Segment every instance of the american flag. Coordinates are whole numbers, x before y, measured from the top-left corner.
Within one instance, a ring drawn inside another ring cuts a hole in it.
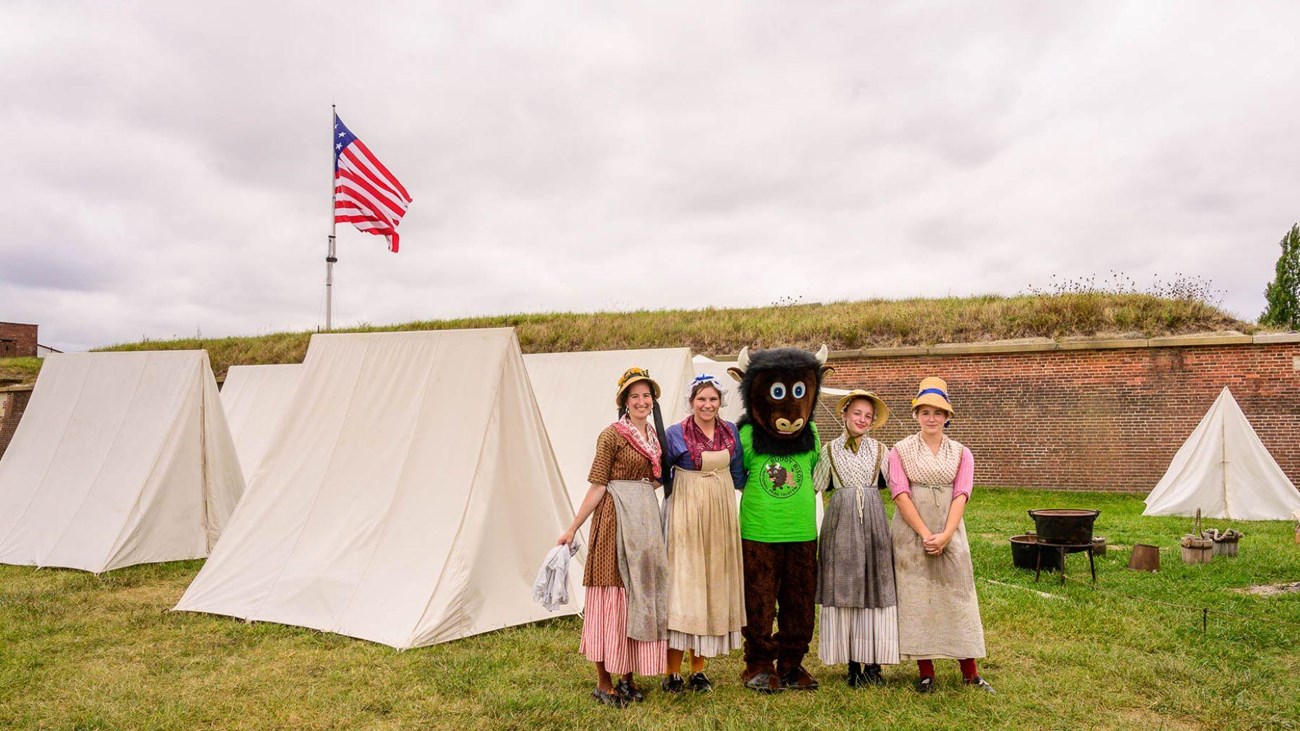
[[[334,182],[334,219],[336,223],[351,223],[360,231],[386,237],[390,251],[397,252],[399,248],[399,237],[396,230],[412,199],[400,182],[344,124],[336,114],[334,118],[335,173]]]

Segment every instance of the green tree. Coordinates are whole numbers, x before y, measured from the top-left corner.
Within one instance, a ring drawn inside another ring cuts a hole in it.
[[[1282,251],[1276,263],[1275,279],[1267,285],[1265,292],[1267,307],[1259,320],[1261,324],[1285,327],[1294,330],[1300,329],[1300,225],[1293,225],[1289,232],[1281,239],[1280,244]]]

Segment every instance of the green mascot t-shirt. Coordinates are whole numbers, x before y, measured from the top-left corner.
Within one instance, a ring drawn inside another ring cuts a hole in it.
[[[740,506],[739,525],[742,539],[768,543],[802,542],[816,540],[818,536],[816,521],[816,493],[813,484],[813,471],[821,450],[816,448],[806,452],[785,456],[755,454],[752,442],[753,424],[747,423],[739,427],[739,439],[743,449],[745,468],[748,472]],[[820,444],[815,424],[809,424],[815,444]]]

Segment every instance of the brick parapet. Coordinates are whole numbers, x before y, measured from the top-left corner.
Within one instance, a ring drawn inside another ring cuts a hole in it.
[[[827,384],[842,387],[864,386],[877,391],[896,412],[882,434],[891,444],[914,429],[908,407],[918,381],[928,374],[947,379],[957,415],[948,433],[971,448],[977,459],[977,483],[1063,489],[1147,491],[1157,483],[1172,458],[1225,386],[1230,389],[1265,445],[1293,483],[1300,480],[1300,380],[1294,366],[1300,344],[1242,346],[1196,346],[1173,349],[1090,350],[877,359],[840,359]]]
[[[1300,482],[1300,337],[1292,333],[1248,336],[1233,333],[1143,340],[1121,339],[1088,342],[1039,340],[953,346],[863,350],[832,353],[829,364],[835,368],[825,385],[838,388],[865,387],[878,393],[894,412],[879,436],[891,444],[915,430],[908,405],[921,378],[932,374],[946,379],[957,414],[948,434],[971,448],[976,457],[977,484],[1074,490],[1148,491],[1158,482],[1173,457],[1225,386],[1232,392],[1260,438],[1293,483]],[[822,434],[829,439],[841,431],[826,398],[817,418]]]

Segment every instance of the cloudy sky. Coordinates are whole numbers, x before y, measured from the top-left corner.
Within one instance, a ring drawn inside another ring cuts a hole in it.
[[[402,252],[390,255],[380,239],[339,227],[335,323],[346,325],[513,312],[753,305],[777,302],[1015,292],[1061,279],[1121,271],[1142,286],[1180,274],[1212,281],[1228,311],[1251,320],[1260,313],[1282,235],[1300,216],[1300,46],[1294,41],[1300,6],[1293,2],[904,3],[720,1],[639,3],[444,1],[372,4],[305,2],[131,3],[0,2],[0,127],[3,131],[7,217],[0,240],[0,320],[39,323],[42,343],[73,350],[124,341],[312,329],[324,321],[324,254],[330,225],[331,104],[416,198],[402,225]]]

